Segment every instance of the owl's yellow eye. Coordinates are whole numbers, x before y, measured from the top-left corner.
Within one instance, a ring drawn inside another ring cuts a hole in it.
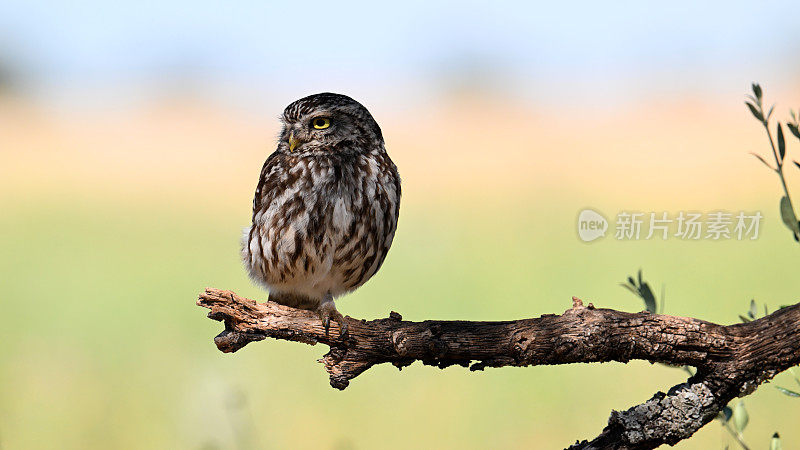
[[[324,129],[329,127],[330,125],[330,120],[327,118],[317,118],[312,121],[313,128],[318,129]]]

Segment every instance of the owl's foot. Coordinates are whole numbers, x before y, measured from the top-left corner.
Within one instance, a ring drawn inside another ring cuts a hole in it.
[[[343,315],[339,313],[332,298],[326,298],[320,305],[317,310],[317,312],[324,325],[326,335],[329,334],[330,323],[332,318],[339,326],[339,331],[340,329],[339,338],[343,340],[347,338],[348,334],[348,326],[345,321]]]

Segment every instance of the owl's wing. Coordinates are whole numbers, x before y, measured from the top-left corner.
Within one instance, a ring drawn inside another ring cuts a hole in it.
[[[285,161],[280,153],[274,152],[268,157],[263,166],[260,175],[258,184],[254,195],[253,204],[253,217],[265,205],[269,205],[276,196],[280,194],[281,186],[283,175],[286,171]]]

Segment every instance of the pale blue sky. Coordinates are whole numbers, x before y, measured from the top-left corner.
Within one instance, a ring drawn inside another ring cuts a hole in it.
[[[297,97],[297,93],[332,90],[378,93],[394,92],[396,97],[423,98],[448,84],[481,80],[524,97],[555,101],[567,94],[567,101],[592,96],[596,99],[691,92],[718,94],[742,93],[751,79],[781,85],[800,81],[800,3],[796,2],[662,2],[622,2],[610,7],[606,2],[463,2],[441,3],[418,1],[380,2],[240,1],[109,2],[96,0],[70,3],[44,0],[13,1],[0,2],[0,52],[29,70],[28,85],[37,95],[74,101],[89,95],[108,99],[120,94],[186,87],[211,95],[246,101],[260,96]]]

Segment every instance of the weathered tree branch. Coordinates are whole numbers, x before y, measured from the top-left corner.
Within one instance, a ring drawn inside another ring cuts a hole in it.
[[[343,342],[334,323],[328,336],[316,314],[270,302],[260,303],[238,296],[232,292],[208,288],[200,296],[197,304],[210,309],[209,318],[225,322],[225,330],[214,339],[222,352],[235,352],[249,343],[269,337],[330,346],[330,350],[322,359],[333,387],[344,390],[352,379],[376,364],[389,362],[401,368],[418,360],[441,368],[457,364],[475,370],[491,367],[639,360],[697,367],[696,375],[665,393],[659,392],[646,402],[622,412],[612,411],[608,426],[592,441],[577,442],[572,449],[651,449],[666,443],[672,445],[688,437],[713,419],[731,399],[753,392],[757,386],[782,371],[800,363],[800,304],[781,309],[763,318],[744,324],[723,326],[696,319],[645,313],[629,313],[586,306],[577,298],[573,298],[573,306],[561,315],[545,315],[538,318],[498,322],[444,321],[409,322],[393,311],[388,318],[369,321],[346,318],[350,333]]]

